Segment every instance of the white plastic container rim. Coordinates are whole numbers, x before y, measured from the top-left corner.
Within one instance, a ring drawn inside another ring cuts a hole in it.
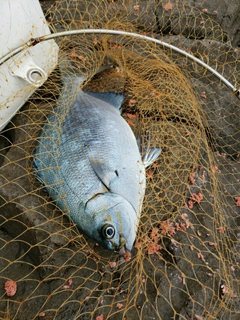
[[[54,40],[50,40],[27,49],[12,57],[0,66],[0,132],[16,113],[35,91],[38,88],[46,81],[48,76],[55,67],[58,60],[58,47]],[[0,57],[2,57],[12,50],[33,38],[39,37],[43,35],[51,34],[38,0],[5,0],[0,2]]]

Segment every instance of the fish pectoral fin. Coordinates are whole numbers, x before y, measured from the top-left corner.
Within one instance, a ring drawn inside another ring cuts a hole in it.
[[[146,168],[150,166],[153,162],[157,160],[162,151],[161,148],[152,148],[148,149],[147,153],[142,157],[142,161],[145,167]]]
[[[90,162],[93,169],[95,173],[98,177],[100,181],[104,184],[107,189],[110,190],[110,184],[112,180],[118,176],[118,172],[117,170],[113,170],[106,165],[106,164],[102,162],[97,159],[90,159]]]

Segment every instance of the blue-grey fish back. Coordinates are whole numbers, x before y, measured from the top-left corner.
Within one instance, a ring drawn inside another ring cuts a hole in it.
[[[136,197],[134,190],[139,189],[139,182],[136,176],[140,169],[135,167],[139,159],[139,152],[135,137],[125,120],[119,115],[119,111],[107,102],[98,99],[81,91],[67,113],[65,117],[56,115],[49,116],[48,121],[45,125],[36,151],[35,164],[38,169],[38,174],[41,180],[49,186],[50,194],[57,202],[62,209],[66,208],[72,212],[77,212],[80,205],[84,205],[84,201],[96,193],[102,193],[107,191],[105,186],[96,175],[93,167],[96,159],[109,173],[109,178],[116,189],[111,191],[120,194],[128,200],[136,210],[139,203],[139,196]],[[65,200],[60,198],[62,194],[66,195]],[[113,183],[115,175],[118,179]],[[128,185],[128,187],[123,187],[123,185]]]
[[[96,98],[104,101],[113,106],[119,110],[121,109],[121,106],[123,102],[124,98],[124,94],[120,93],[106,92],[108,93],[102,92],[88,92],[86,93]]]

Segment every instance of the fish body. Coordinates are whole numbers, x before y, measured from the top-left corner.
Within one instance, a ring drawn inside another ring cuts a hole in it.
[[[49,194],[63,211],[69,214],[80,229],[94,239],[109,249],[118,249],[124,246],[130,251],[135,240],[146,184],[145,169],[134,134],[128,124],[120,115],[120,107],[123,100],[123,95],[111,93],[102,94],[92,93],[87,93],[81,90],[77,93],[74,101],[68,110],[64,110],[64,96],[70,88],[72,93],[78,91],[81,78],[77,80],[70,76],[64,86],[55,114],[49,115],[39,138],[34,157],[34,165],[39,179],[45,186]]]

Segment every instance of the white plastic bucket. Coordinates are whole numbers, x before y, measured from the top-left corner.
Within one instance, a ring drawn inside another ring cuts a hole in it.
[[[50,40],[38,44],[23,51],[8,60],[0,66],[0,132],[14,115],[28,99],[38,87],[40,87],[46,80],[48,76],[57,64],[58,54],[58,47],[54,40]],[[28,41],[32,38],[39,37],[50,33],[49,29],[38,0],[0,0],[0,57],[2,57],[12,50]]]

